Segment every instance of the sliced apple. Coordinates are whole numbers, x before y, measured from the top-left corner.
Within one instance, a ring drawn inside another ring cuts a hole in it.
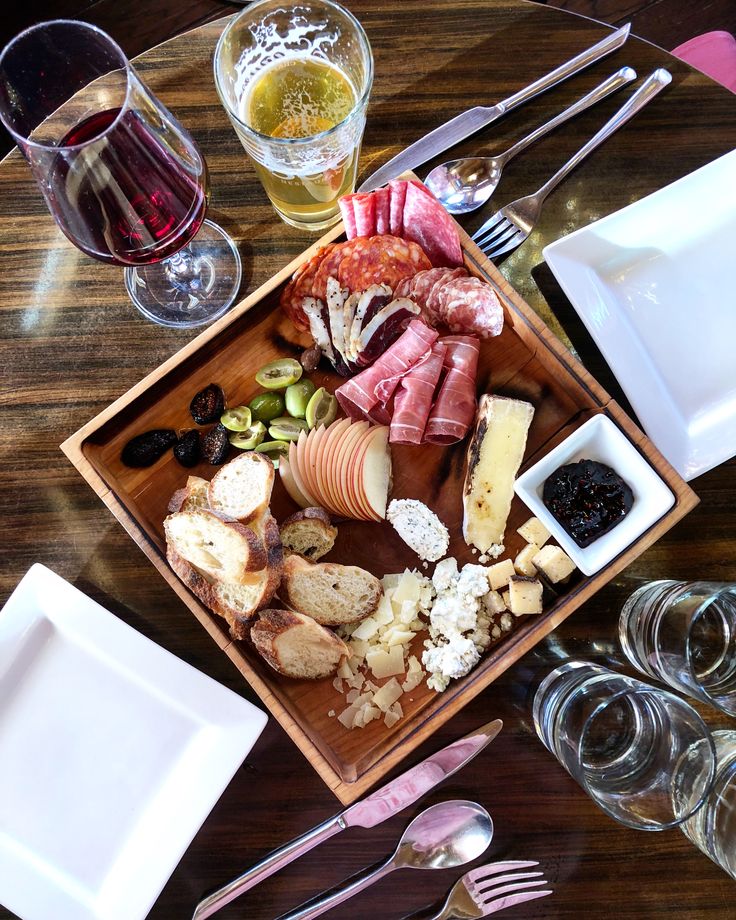
[[[297,487],[304,497],[308,500],[309,506],[316,506],[318,502],[309,489],[304,477],[303,466],[303,446],[301,453],[298,446],[302,443],[302,439],[306,440],[306,433],[301,431],[299,439],[296,443],[291,442],[289,450],[289,464]]]
[[[335,491],[332,486],[332,477],[334,461],[334,457],[344,434],[349,428],[351,424],[351,419],[342,419],[329,426],[327,433],[320,446],[319,470],[325,501],[329,502],[335,513],[340,513]]]
[[[304,472],[308,487],[320,504],[323,504],[322,499],[326,498],[322,494],[321,484],[318,475],[319,468],[317,464],[319,446],[324,436],[326,430],[322,427],[308,432],[305,444],[305,458],[306,468]]]
[[[281,457],[279,464],[279,474],[283,485],[290,498],[298,505],[303,508],[309,507],[310,503],[298,487],[294,478],[289,461],[286,457]]]
[[[392,483],[392,469],[390,448],[388,442],[389,428],[385,426],[378,426],[373,429],[362,464],[360,474],[360,482],[371,509],[381,520],[385,519],[388,499]]]
[[[366,496],[362,481],[362,472],[364,460],[369,446],[373,439],[373,434],[374,428],[371,426],[355,449],[351,471],[351,478],[355,495],[358,502],[363,512],[364,519],[377,521],[381,520],[376,514],[371,507]]]
[[[360,441],[369,427],[368,422],[360,421],[352,424],[344,435],[335,459],[331,481],[334,485],[338,502],[343,506],[347,515],[355,519],[363,519],[364,516],[360,504],[356,502],[349,472],[351,468],[351,460],[355,447]]]

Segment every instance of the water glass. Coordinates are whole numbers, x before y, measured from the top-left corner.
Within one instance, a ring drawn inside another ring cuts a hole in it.
[[[736,715],[736,585],[726,583],[661,580],[645,585],[632,594],[623,607],[619,623],[620,642],[627,658],[641,672],[695,698],[712,705],[731,716]]]
[[[691,842],[734,878],[736,878],[736,731],[716,731],[711,734],[715,745],[717,759],[715,780],[711,791],[703,807],[691,818],[682,825],[681,829]]]
[[[690,705],[674,695],[592,663],[572,660],[556,668],[540,684],[533,701],[533,715],[536,731],[545,745],[598,805],[611,816],[626,826],[643,830],[663,830],[680,824],[692,816],[703,803],[712,785],[715,769],[715,750],[705,723]]]
[[[306,230],[321,230],[339,221],[338,197],[354,191],[367,105],[373,77],[372,53],[365,32],[352,14],[329,0],[307,0],[293,4],[272,0],[259,0],[233,19],[222,33],[215,52],[214,69],[216,89],[237,134],[250,157],[267,194],[278,214],[289,224]]]

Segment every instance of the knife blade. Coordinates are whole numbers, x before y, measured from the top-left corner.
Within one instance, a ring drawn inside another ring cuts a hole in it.
[[[357,826],[370,828],[393,816],[412,804],[442,781],[456,772],[480,753],[498,734],[503,726],[503,721],[496,719],[452,743],[424,760],[364,799],[358,802],[272,853],[240,876],[203,898],[195,909],[192,920],[205,920],[240,895],[322,842],[349,827]]]
[[[630,23],[614,31],[608,36],[511,96],[490,107],[476,106],[452,118],[403,150],[376,171],[363,182],[358,191],[362,193],[374,190],[407,170],[413,169],[468,137],[502,116],[517,106],[576,74],[621,47],[629,36]]]

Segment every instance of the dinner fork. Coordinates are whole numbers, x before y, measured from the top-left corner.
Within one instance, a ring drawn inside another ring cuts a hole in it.
[[[539,890],[538,886],[548,884],[540,872],[505,872],[512,870],[529,868],[539,865],[534,861],[502,861],[481,866],[466,873],[455,883],[439,913],[432,915],[428,920],[476,920],[515,905],[546,896],[552,893],[551,889]],[[425,915],[426,909],[409,916],[404,920],[417,920]]]
[[[589,154],[623,125],[670,83],[672,78],[667,70],[658,67],[643,83],[639,88],[597,133],[582,147],[535,193],[518,199],[502,208],[481,226],[472,237],[488,258],[496,258],[513,250],[526,240],[538,222],[544,201],[553,189]]]

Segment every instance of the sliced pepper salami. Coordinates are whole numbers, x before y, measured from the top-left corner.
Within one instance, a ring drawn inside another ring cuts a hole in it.
[[[302,330],[310,330],[310,324],[302,306],[303,299],[312,295],[314,281],[320,265],[324,258],[328,256],[330,252],[336,248],[333,243],[319,249],[313,257],[296,271],[282,292],[280,300],[280,304],[285,313],[296,327]]]
[[[363,291],[372,284],[385,284],[394,291],[401,280],[431,267],[428,258],[417,244],[389,235],[383,235],[365,239],[360,238],[343,245],[352,246],[349,251],[345,250],[344,256],[339,263],[337,276],[341,286],[351,291]]]

